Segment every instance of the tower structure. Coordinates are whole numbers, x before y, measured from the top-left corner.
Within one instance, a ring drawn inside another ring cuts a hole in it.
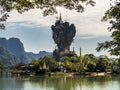
[[[57,43],[57,49],[54,50],[53,55],[58,61],[62,56],[67,56],[65,55],[69,56],[73,53],[70,51],[70,46],[73,41],[73,37],[74,38],[76,33],[76,29],[74,25],[75,24],[69,24],[69,22],[63,22],[61,14],[60,15],[59,19],[54,23],[56,24],[51,26],[51,27],[53,35],[52,36],[55,43],[56,45]]]

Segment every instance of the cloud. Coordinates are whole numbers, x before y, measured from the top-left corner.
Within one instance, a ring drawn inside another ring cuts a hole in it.
[[[85,11],[84,13],[77,13],[76,11],[72,10],[70,11],[63,8],[58,7],[57,10],[58,10],[58,14],[51,16],[43,17],[42,10],[37,9],[33,9],[29,11],[22,14],[20,14],[15,11],[10,12],[10,16],[7,22],[6,23],[6,30],[4,31],[0,31],[0,36],[3,37],[9,38],[11,37],[15,37],[20,38],[20,39],[24,44],[26,52],[27,51],[39,52],[39,50],[53,51],[55,46],[55,44],[53,40],[52,39],[52,31],[50,30],[51,25],[55,23],[56,19],[56,17],[58,17],[61,11],[63,21],[64,20],[74,24],[75,24],[77,31],[76,36],[74,39],[74,43],[72,43],[71,47],[75,47],[79,52],[79,47],[82,47],[83,53],[92,53],[90,52],[96,53],[96,51],[94,50],[97,45],[98,42],[102,42],[110,39],[109,35],[111,34],[107,31],[107,27],[109,26],[109,23],[105,22],[101,22],[101,19],[104,14],[104,13],[109,7],[109,0],[95,0],[96,2],[96,7],[86,6]]]
[[[76,37],[74,38],[76,39],[88,39],[95,38],[95,36],[88,34],[82,34],[84,35],[80,35]]]
[[[106,30],[109,25],[107,22],[101,22],[101,19],[104,14],[104,12],[111,6],[107,3],[109,3],[109,0],[102,0],[102,3],[101,0],[94,0],[96,1],[96,5],[95,7],[89,6],[85,6],[85,12],[81,14],[82,13],[78,13],[74,10],[67,10],[63,8],[57,7],[58,14],[52,15],[54,16],[49,16],[43,17],[42,10],[38,9],[33,9],[29,11],[22,14],[20,14],[15,11],[10,12],[10,19],[9,17],[7,25],[10,26],[11,26],[11,25],[15,27],[17,26],[17,27],[21,26],[26,27],[39,27],[37,28],[41,27],[50,28],[52,24],[54,24],[56,20],[56,17],[58,17],[60,12],[62,13],[62,17],[64,21],[67,21],[71,23],[74,23],[76,27],[77,31],[77,35],[79,36],[84,35],[88,35],[88,34],[92,36],[90,37],[103,36],[107,36],[111,34]],[[11,27],[9,28],[14,28],[12,27]],[[88,36],[87,37],[88,39]]]
[[[17,11],[13,11],[9,13],[10,15],[10,17],[9,17],[7,22],[10,23],[15,23],[20,22],[27,23],[23,25],[26,26],[24,25],[28,26],[31,26],[32,24],[32,27],[47,26],[49,26],[54,20],[55,22],[55,17],[53,16],[54,17],[51,16],[43,17],[42,10],[38,9],[33,9],[27,12],[25,12],[22,14],[17,13]]]

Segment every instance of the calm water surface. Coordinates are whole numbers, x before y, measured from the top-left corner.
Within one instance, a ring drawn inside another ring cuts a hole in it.
[[[99,77],[80,77],[76,76],[78,77],[0,77],[0,90],[120,90],[120,76],[115,76]]]

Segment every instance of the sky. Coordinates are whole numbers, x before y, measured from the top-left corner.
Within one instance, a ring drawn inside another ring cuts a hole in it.
[[[110,8],[110,1],[108,0],[95,0],[96,4],[95,7],[89,6],[91,5],[85,6],[85,12],[83,13],[78,13],[74,10],[67,10],[63,8],[59,7],[57,7],[58,14],[57,14],[50,16],[43,17],[42,10],[38,9],[33,9],[27,12],[25,12],[22,14],[20,14],[15,11],[10,12],[10,16],[5,24],[6,26],[6,31],[0,30],[0,37],[4,37],[8,39],[12,37],[14,37],[19,38],[24,45],[25,49],[25,51],[30,52],[38,53],[40,51],[47,51],[52,52],[55,48],[56,44],[54,42],[52,38],[52,34],[51,25],[55,25],[54,24],[56,21],[56,17],[60,17],[59,16],[61,12],[63,22],[64,21],[68,21],[70,23],[75,25],[77,30],[76,35],[74,39],[74,41],[71,46],[71,51],[73,47],[74,47],[77,54],[79,55],[79,49],[81,46],[82,50],[82,54],[88,54],[92,53],[98,56],[99,55],[108,55],[108,53],[104,51],[100,52],[101,53],[96,52],[95,48],[97,47],[97,43],[99,42],[103,42],[107,40],[111,40],[110,35],[111,33],[106,29],[111,25],[107,22],[101,22],[101,19],[104,14],[106,10]]]

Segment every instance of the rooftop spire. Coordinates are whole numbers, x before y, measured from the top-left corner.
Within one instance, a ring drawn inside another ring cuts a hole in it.
[[[60,15],[59,20],[62,21],[61,12]]]
[[[75,56],[75,50],[73,46],[73,50],[72,52]]]
[[[60,23],[64,22],[62,20],[61,12],[60,15],[59,19]]]
[[[56,18],[57,20],[55,24],[57,26],[63,24],[61,13],[60,12],[60,16]]]

